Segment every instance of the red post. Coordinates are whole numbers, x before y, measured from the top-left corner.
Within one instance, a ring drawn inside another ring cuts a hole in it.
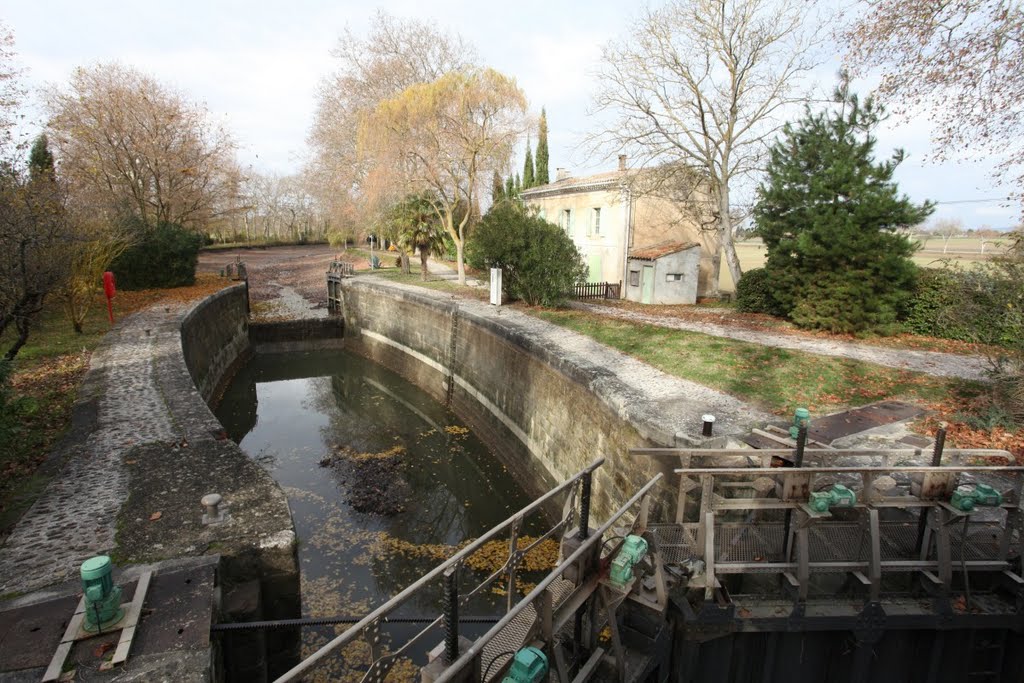
[[[112,305],[112,300],[116,294],[115,278],[113,273],[108,271],[103,274],[103,282],[104,292],[107,300],[108,314],[111,325],[115,323]]]

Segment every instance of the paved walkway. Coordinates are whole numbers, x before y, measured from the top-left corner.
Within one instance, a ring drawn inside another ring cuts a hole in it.
[[[176,441],[176,430],[154,378],[154,359],[174,351],[167,346],[178,341],[174,334],[181,307],[158,306],[128,317],[112,330],[93,354],[90,364],[92,380],[81,388],[77,402],[94,402],[96,425],[82,445],[72,445],[66,465],[24,515],[0,549],[0,594],[25,591],[75,577],[82,561],[98,553],[114,549],[116,516],[128,495],[128,474],[122,456],[136,445]]]
[[[988,365],[984,358],[947,353],[889,348],[874,345],[761,331],[710,322],[699,322],[649,314],[607,306],[577,302],[572,307],[606,316],[668,328],[690,331],[763,345],[823,355],[847,358],[942,377],[954,377],[972,380],[985,380]]]

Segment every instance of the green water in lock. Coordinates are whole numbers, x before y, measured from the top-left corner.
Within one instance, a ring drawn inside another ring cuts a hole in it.
[[[234,378],[214,412],[233,439],[280,483],[288,497],[298,537],[303,616],[364,615],[443,561],[438,545],[453,546],[487,531],[531,501],[487,447],[453,414],[420,389],[386,369],[346,351],[334,351],[256,355]],[[377,454],[397,448],[401,462],[400,511],[388,515],[354,510],[352,499],[364,486],[387,486],[388,480],[366,482],[354,474],[353,461],[360,454]],[[439,585],[397,614],[437,616],[441,606]],[[496,614],[504,599],[490,592],[462,609],[462,614]],[[336,632],[328,627],[303,628],[304,651],[326,642]],[[538,519],[529,521],[524,533],[537,532],[543,523]],[[442,633],[426,638],[428,649],[439,642]],[[487,628],[470,627],[465,634],[480,633]],[[469,586],[473,572],[468,572],[461,585]]]

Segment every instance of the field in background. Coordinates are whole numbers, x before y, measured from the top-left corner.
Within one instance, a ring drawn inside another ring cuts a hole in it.
[[[938,236],[917,240],[921,247],[912,259],[919,265],[926,267],[944,267],[944,260],[952,263],[967,264],[987,259],[1005,249],[1007,240],[995,240],[972,237],[958,237],[950,239],[948,245],[944,245],[944,240]],[[743,271],[763,266],[765,258],[765,248],[760,238],[737,243],[737,252]],[[723,262],[720,280],[720,289],[725,292],[732,292],[735,288],[731,277]]]

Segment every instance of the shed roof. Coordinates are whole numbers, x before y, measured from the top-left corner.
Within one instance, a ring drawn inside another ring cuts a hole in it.
[[[640,260],[655,260],[667,255],[694,248],[699,248],[700,244],[696,242],[675,242],[671,243],[665,243],[630,251],[629,258]]]

